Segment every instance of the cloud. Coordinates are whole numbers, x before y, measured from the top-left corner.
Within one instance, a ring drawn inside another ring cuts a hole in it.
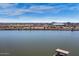
[[[0,7],[3,9],[0,9],[0,14],[10,16],[14,16],[21,15],[25,13],[27,14],[28,13],[36,13],[40,14],[48,12],[51,13],[57,13],[61,10],[63,9],[61,8],[59,8],[55,6],[51,6],[47,5],[49,6],[45,5],[39,5],[35,6],[37,5],[32,5],[28,8],[25,8],[26,4],[25,6],[22,7],[24,8],[19,8],[15,7],[19,4],[0,4]]]
[[[32,19],[27,17],[25,17],[29,19],[26,20],[22,18],[21,18],[17,20],[18,19],[14,19],[6,18],[8,19],[4,18],[0,18],[0,22],[3,23],[20,23],[18,22],[25,23],[32,23],[30,22],[35,23],[47,23],[51,22],[51,20],[45,19],[46,20],[42,19],[38,19],[32,18]]]
[[[17,20],[18,19],[5,18],[0,18],[0,23],[7,23],[5,22],[10,23],[21,23],[19,22],[24,23],[32,23],[30,22],[35,23],[45,23],[58,22],[79,22],[77,19],[73,19],[65,18],[64,20],[61,18],[47,18],[49,17],[43,18],[34,18],[26,17],[22,17],[20,18]]]
[[[15,12],[19,11],[19,13],[42,13],[46,11],[49,11],[55,8],[48,6],[31,6],[30,8],[26,9],[22,8],[24,9],[16,9],[18,10]]]
[[[9,17],[11,16],[14,17],[14,16],[20,16],[21,17],[23,14],[26,14],[27,15],[29,12],[31,16],[31,14],[36,14],[36,17],[38,15],[41,14],[41,15],[45,16],[44,14],[47,14],[49,16],[49,14],[53,15],[52,14],[59,14],[62,13],[62,11],[64,11],[64,10],[73,10],[74,12],[75,10],[79,10],[78,6],[79,7],[79,4],[78,4],[74,6],[74,4],[59,4],[59,5],[54,5],[54,6],[52,6],[50,4],[47,4],[47,5],[45,4],[45,5],[38,5],[38,4],[37,5],[29,4],[30,5],[29,8],[25,8],[27,5],[25,4],[23,5],[23,8],[19,8],[17,7],[18,4],[17,3],[12,3],[10,4],[10,3],[8,4],[8,3],[0,3],[0,15],[9,16]],[[72,5],[70,6],[70,5]],[[48,13],[50,13],[48,14]],[[73,5],[73,6],[72,6]]]
[[[0,8],[4,8],[2,9],[13,7],[17,5],[16,3],[0,3]]]
[[[79,6],[73,6],[69,8],[69,10],[74,11],[79,11]]]
[[[17,8],[16,9],[17,4],[15,3],[0,3],[0,15],[2,15],[6,16],[4,15],[9,16],[13,13],[15,13],[15,12]]]
[[[30,9],[32,10],[36,10],[40,11],[38,10],[42,11],[45,10],[43,11],[48,10],[54,9],[54,7],[52,6],[42,6],[38,5],[40,6],[31,6]]]

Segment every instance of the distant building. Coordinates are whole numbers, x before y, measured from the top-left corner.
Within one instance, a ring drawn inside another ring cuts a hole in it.
[[[65,24],[63,23],[59,23],[57,22],[52,25],[57,25],[55,26],[59,25],[60,26]]]

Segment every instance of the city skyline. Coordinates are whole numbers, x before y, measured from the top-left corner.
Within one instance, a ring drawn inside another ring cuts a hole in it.
[[[47,22],[79,22],[79,3],[0,3],[0,22],[28,22],[26,23],[31,22],[40,22],[38,23],[42,22],[40,23]]]

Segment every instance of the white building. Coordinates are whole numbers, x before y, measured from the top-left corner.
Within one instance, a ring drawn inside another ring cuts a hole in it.
[[[57,22],[52,25],[64,25],[64,23]]]

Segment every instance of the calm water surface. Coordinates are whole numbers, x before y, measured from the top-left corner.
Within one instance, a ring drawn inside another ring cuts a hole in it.
[[[41,31],[43,30],[39,31],[29,31],[31,30],[25,31],[10,31],[6,30],[8,31],[0,31],[0,55],[12,55],[16,56],[19,55],[23,56],[21,55],[28,56],[50,56],[54,54],[55,53],[55,49],[58,48],[64,49],[70,51],[70,54],[68,55],[79,56],[79,31],[72,31],[74,32],[68,31]]]

